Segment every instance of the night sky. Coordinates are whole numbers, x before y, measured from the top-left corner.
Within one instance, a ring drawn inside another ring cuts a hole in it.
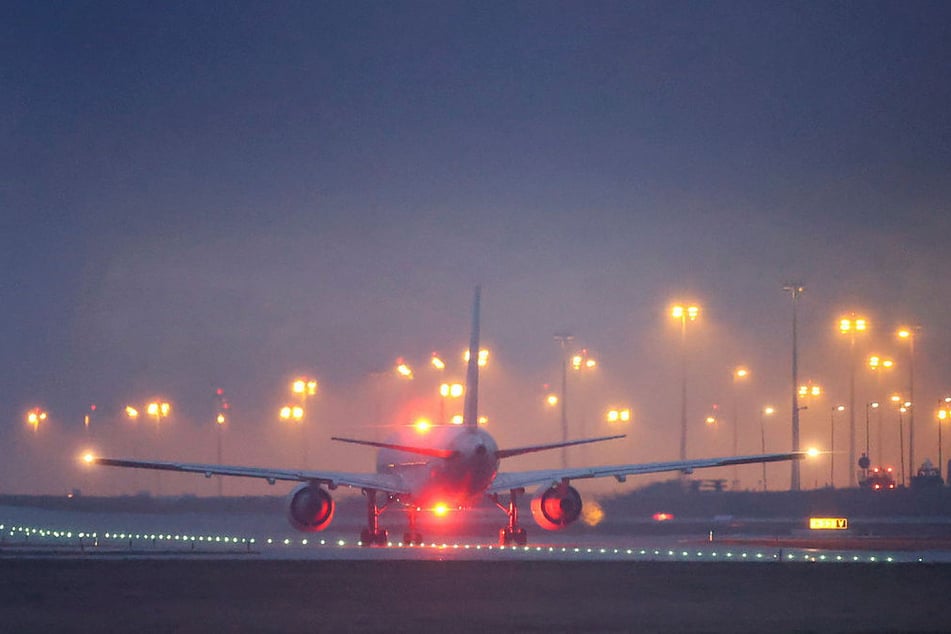
[[[915,344],[916,453],[936,460],[935,402],[951,391],[951,279],[951,5],[944,2],[323,3],[319,2],[7,2],[0,9],[0,327],[0,492],[133,491],[153,483],[118,473],[80,475],[73,457],[87,445],[109,455],[214,460],[214,388],[224,387],[233,406],[225,443],[225,462],[285,466],[300,459],[300,438],[275,416],[293,376],[305,372],[321,381],[306,428],[311,467],[372,470],[372,452],[327,443],[333,433],[377,438],[422,412],[434,417],[436,376],[424,366],[436,350],[461,371],[473,285],[483,285],[483,339],[492,354],[481,401],[502,446],[559,440],[557,415],[543,406],[544,383],[558,384],[561,355],[552,333],[566,330],[601,363],[595,374],[571,377],[569,414],[573,436],[614,431],[602,419],[607,404],[629,404],[636,413],[623,442],[573,452],[573,463],[675,459],[679,453],[680,329],[667,312],[675,299],[697,301],[703,316],[688,326],[690,457],[732,453],[730,418],[736,409],[743,454],[760,451],[758,409],[769,402],[779,410],[767,423],[767,450],[789,450],[791,302],[782,282],[800,280],[800,377],[821,384],[827,393],[803,414],[803,441],[827,449],[831,406],[848,400],[849,344],[837,331],[837,317],[854,310],[869,318],[870,332],[856,341],[858,418],[864,446],[864,404],[909,386],[909,349],[893,337],[899,324],[922,326]],[[173,402],[174,415],[160,425],[124,420],[122,409],[158,396]],[[897,464],[897,413],[884,413],[882,460]],[[872,351],[895,358],[896,370],[877,381],[861,364]],[[213,492],[204,478],[168,476],[162,491]],[[509,468],[558,466],[558,452],[511,461]],[[415,380],[402,385],[391,370],[398,356],[418,366]],[[23,418],[34,405],[49,410],[50,418],[34,435]],[[751,381],[733,390],[730,372],[739,363],[751,368]],[[770,466],[770,485],[788,486],[788,466]],[[829,481],[822,467],[804,467],[804,485]],[[837,416],[836,450],[847,446],[847,413]],[[741,472],[743,487],[759,487],[760,468]],[[274,492],[254,482],[229,484],[230,491]],[[722,421],[710,428],[702,421],[716,402]],[[837,485],[847,483],[847,460],[837,458]],[[83,414],[95,402],[91,430],[83,431]]]

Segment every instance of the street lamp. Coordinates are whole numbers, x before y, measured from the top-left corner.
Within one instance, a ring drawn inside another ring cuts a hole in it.
[[[903,400],[901,394],[893,394],[890,398],[891,403],[898,409],[899,434],[900,460],[901,476],[902,486],[905,487],[905,465],[904,444],[903,415],[911,410],[912,406],[912,401]]]
[[[566,333],[555,333],[553,336],[554,340],[559,343],[562,353],[562,365],[561,398],[560,419],[562,435],[562,442],[567,442],[568,436],[567,409],[567,366],[568,368],[567,343],[573,340],[573,335]],[[563,447],[561,451],[562,468],[567,468],[567,448]]]
[[[760,411],[761,443],[761,453],[766,454],[765,435],[765,418],[775,413],[775,409],[771,406],[766,406]],[[768,490],[766,475],[766,463],[762,462],[762,474],[764,491]]]
[[[882,396],[882,391],[881,386],[884,373],[890,371],[895,368],[895,363],[891,358],[887,358],[877,354],[871,354],[867,359],[866,367],[875,375],[876,385],[876,396]],[[885,448],[883,444],[882,429],[882,421],[881,410],[879,410],[877,422],[876,443],[876,455],[878,463],[882,466],[885,462],[884,460]]]
[[[27,423],[32,426],[34,434],[37,434],[40,423],[46,421],[48,417],[48,413],[44,410],[38,407],[35,407],[27,412],[26,419]]]
[[[677,304],[672,307],[670,313],[672,318],[680,321],[681,331],[681,424],[680,451],[680,460],[685,462],[687,451],[687,348],[686,337],[688,321],[696,321],[700,313],[700,308],[696,305],[687,305]],[[683,471],[680,478],[684,477]]]
[[[850,348],[849,377],[849,419],[850,423],[849,442],[849,486],[856,486],[856,482],[854,466],[856,459],[856,434],[855,411],[855,376],[856,368],[855,339],[856,333],[864,333],[867,329],[867,320],[863,317],[858,317],[854,312],[839,320],[839,329],[840,333],[848,336]]]
[[[623,408],[619,409],[609,409],[606,414],[606,419],[608,423],[625,422],[629,422],[631,419],[631,412],[630,408]]]
[[[732,372],[733,396],[733,424],[732,453],[735,457],[739,453],[738,446],[739,429],[738,420],[739,398],[738,384],[747,380],[751,374],[746,367],[739,366]],[[733,480],[732,487],[734,491],[738,488],[738,466],[734,464],[733,471]]]
[[[797,406],[801,410],[809,409],[807,405],[798,405],[799,402],[807,401],[812,399],[816,399],[822,396],[823,390],[821,386],[809,380],[805,384],[799,385],[796,392],[797,398]]]
[[[579,388],[584,385],[583,381],[580,377],[597,370],[598,363],[587,348],[583,348],[577,353],[571,356],[571,370],[580,376],[577,384]],[[579,389],[578,392],[579,396],[576,400],[579,404],[580,416],[576,417],[578,424],[577,432],[582,439],[586,434],[586,427],[587,401],[581,400],[587,395],[586,391]]]
[[[939,476],[944,483],[943,474],[944,470],[943,462],[942,439],[942,427],[944,422],[951,417],[951,396],[944,398],[943,402],[939,401],[939,408],[937,412],[938,424],[938,468]]]
[[[792,450],[798,452],[800,448],[800,434],[798,394],[797,390],[798,382],[798,336],[797,323],[798,301],[805,289],[801,282],[787,282],[783,287],[784,292],[789,292],[792,299],[792,400],[791,418],[792,422]],[[798,460],[791,460],[791,473],[790,490],[795,491],[800,490],[800,465]]]
[[[913,328],[909,327],[900,327],[896,334],[899,339],[908,342],[909,350],[909,373],[908,400],[914,403],[914,377],[915,355],[915,341],[921,329],[919,325]],[[914,457],[915,453],[914,449],[915,445],[914,424],[914,411],[909,412],[909,443],[908,454],[909,470],[915,470]]]
[[[480,348],[478,355],[477,363],[479,367],[485,367],[487,364],[489,356],[489,349]],[[463,354],[463,359],[467,364],[470,357],[470,353],[468,349],[466,349]]]
[[[835,489],[834,470],[835,442],[835,413],[844,411],[847,408],[843,405],[832,406],[830,418],[830,486]]]

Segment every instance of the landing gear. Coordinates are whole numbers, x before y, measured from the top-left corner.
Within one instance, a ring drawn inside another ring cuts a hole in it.
[[[510,491],[509,504],[506,506],[500,503],[496,494],[492,497],[497,506],[505,512],[509,518],[509,524],[500,530],[499,535],[499,544],[503,546],[517,545],[522,546],[527,545],[527,531],[519,526],[518,518],[517,495],[524,492],[524,489],[514,489]]]
[[[403,545],[423,545],[423,540],[422,536],[416,529],[416,509],[412,508],[408,513],[409,517],[409,526],[407,532],[404,533],[403,538]]]
[[[500,530],[499,544],[504,546],[517,545],[523,546],[527,544],[527,534],[525,528],[519,528],[513,529],[506,527],[501,529]]]
[[[361,545],[365,547],[374,546],[386,546],[388,543],[388,533],[385,529],[381,529],[378,522],[379,516],[386,506],[382,508],[377,505],[376,498],[377,491],[373,489],[365,489],[364,493],[367,499],[368,519],[368,526],[361,531],[360,539]]]

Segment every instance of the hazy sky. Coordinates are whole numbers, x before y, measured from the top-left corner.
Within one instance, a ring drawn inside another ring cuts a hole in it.
[[[630,402],[637,415],[624,449],[582,454],[591,461],[676,458],[679,419],[679,336],[665,310],[681,296],[701,303],[705,314],[690,332],[690,455],[731,452],[730,442],[708,439],[701,420],[714,403],[731,408],[730,369],[745,362],[755,377],[742,397],[744,443],[759,436],[757,408],[766,401],[785,408],[771,424],[768,450],[787,449],[791,303],[781,282],[798,278],[808,287],[800,303],[803,376],[826,385],[829,397],[809,411],[817,438],[832,404],[847,398],[847,345],[835,336],[835,320],[843,311],[860,310],[872,320],[870,341],[857,344],[861,358],[875,346],[900,362],[882,388],[861,374],[859,402],[907,386],[907,353],[891,336],[899,322],[922,324],[917,351],[918,455],[934,455],[932,403],[951,388],[948,246],[951,235],[951,8],[946,2],[302,3],[13,2],[0,7],[0,256],[3,266],[0,290],[0,491],[59,491],[75,483],[68,458],[81,443],[83,412],[97,402],[96,444],[113,452],[132,451],[132,433],[118,416],[123,406],[163,394],[177,413],[158,453],[208,460],[213,387],[224,386],[236,408],[228,459],[271,465],[294,456],[273,417],[296,371],[320,378],[324,427],[314,429],[310,460],[354,468],[372,467],[359,448],[325,449],[330,430],[395,423],[409,396],[428,399],[436,379],[422,375],[403,393],[387,373],[398,355],[423,364],[434,349],[456,355],[466,344],[472,286],[483,284],[484,338],[494,353],[483,401],[502,444],[558,439],[560,433],[539,404],[544,381],[558,381],[559,353],[551,333],[568,329],[603,362],[575,411],[573,435],[595,432],[602,401]],[[35,404],[51,411],[45,436],[33,437],[22,417]]]

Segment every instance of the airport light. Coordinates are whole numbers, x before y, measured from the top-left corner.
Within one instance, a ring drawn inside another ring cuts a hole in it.
[[[951,419],[951,396],[943,398],[943,401],[939,401],[939,408],[936,414],[937,418],[938,436],[938,466],[939,476],[944,483],[943,473],[944,471],[943,460],[942,435],[942,427],[946,420]]]
[[[679,320],[681,328],[681,425],[680,452],[680,460],[686,460],[687,450],[687,334],[687,322],[696,321],[700,313],[700,307],[695,304],[675,304],[670,311],[672,319]],[[681,471],[681,480],[686,476]]]
[[[303,420],[304,414],[304,408],[298,405],[284,405],[279,411],[279,416],[282,420],[298,422],[299,423]]]
[[[739,428],[739,384],[748,380],[750,376],[750,370],[744,366],[737,366],[732,373],[733,399],[732,433],[732,453],[734,456],[739,454],[738,448]],[[733,480],[732,487],[734,490],[738,489],[738,466],[734,464],[733,471]]]
[[[553,336],[554,340],[559,343],[562,354],[560,412],[560,423],[562,435],[562,442],[567,442],[568,436],[567,407],[567,377],[568,359],[567,344],[575,338],[571,334],[565,333],[555,333]],[[566,447],[562,447],[561,456],[562,468],[567,468],[568,464]]]
[[[559,397],[553,393],[546,396],[545,400],[548,405],[552,407],[556,406],[559,402]]]
[[[908,343],[908,364],[909,368],[908,391],[908,400],[914,403],[914,390],[915,342],[921,329],[920,326],[910,327],[903,326],[897,330],[896,335],[898,339]],[[910,470],[915,469],[915,446],[914,411],[911,410],[908,417],[909,435],[908,458],[908,466]]]
[[[315,395],[318,388],[318,383],[316,379],[301,377],[292,381],[291,388],[292,393],[301,398]]]
[[[894,368],[894,362],[891,358],[886,358],[876,354],[871,354],[867,359],[867,366],[871,371],[876,372],[882,370],[888,370]]]
[[[835,417],[836,413],[840,413],[847,408],[843,405],[836,405],[831,408],[830,423],[830,484],[832,488],[835,488],[835,474],[834,467],[835,445]]]
[[[414,375],[412,368],[401,358],[398,358],[396,362],[395,369],[397,375],[403,378],[408,379],[413,379]]]
[[[587,349],[582,349],[581,352],[572,356],[571,361],[572,369],[578,371],[593,370],[598,366],[597,361],[592,357]]]
[[[783,286],[783,291],[790,293],[792,300],[792,352],[791,359],[792,379],[791,383],[792,399],[791,416],[792,450],[796,452],[800,451],[800,412],[798,386],[798,302],[805,289],[801,282],[786,282]],[[791,469],[790,490],[795,491],[800,490],[800,466],[798,460],[791,460]]]
[[[814,384],[811,381],[806,384],[800,385],[798,389],[798,393],[800,397],[818,397],[822,395],[822,388],[820,385]]]
[[[444,383],[440,385],[439,392],[442,397],[447,398],[460,398],[464,392],[464,385],[459,383]]]
[[[130,405],[127,405],[124,410],[127,417],[128,418],[133,421],[137,419],[139,415],[139,411],[134,407]]]
[[[774,414],[775,412],[775,408],[771,406],[766,406],[761,409],[760,415],[761,447],[761,453],[766,454],[765,435],[765,418]],[[764,491],[768,490],[766,470],[766,462],[762,463],[762,475]]]
[[[436,352],[433,352],[431,356],[431,365],[434,369],[442,371],[446,368],[445,362],[440,358]]]
[[[480,367],[484,367],[487,365],[489,357],[489,350],[487,349],[480,348],[478,355],[477,365]],[[463,359],[465,363],[468,363],[470,357],[470,353],[467,348],[463,353]]]
[[[432,427],[432,423],[427,419],[421,417],[415,421],[414,425],[413,425],[416,431],[421,434],[427,433]]]
[[[855,349],[856,334],[865,332],[869,327],[866,319],[853,313],[839,319],[839,332],[849,338],[850,359],[849,364],[849,458],[849,485],[853,487],[857,485],[854,466],[856,462],[856,442],[855,401],[855,377],[857,363]]]
[[[896,408],[898,413],[899,443],[900,460],[901,478],[902,486],[905,487],[905,464],[904,441],[904,414],[909,412],[912,408],[912,402],[904,399],[901,394],[896,393],[890,396],[890,401]]]
[[[614,408],[607,411],[606,415],[606,419],[608,423],[627,422],[631,421],[631,412],[630,408]]]
[[[48,417],[48,413],[44,410],[38,407],[35,407],[27,412],[26,419],[27,422],[32,428],[35,435],[38,431],[40,424],[46,421]]]

